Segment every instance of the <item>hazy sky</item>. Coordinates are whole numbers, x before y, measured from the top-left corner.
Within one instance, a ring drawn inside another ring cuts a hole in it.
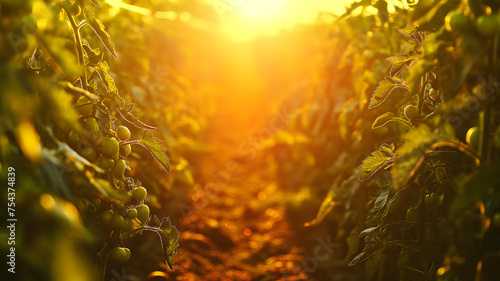
[[[312,22],[320,11],[324,11],[339,14],[345,12],[345,7],[351,4],[355,0],[224,0],[231,3],[222,15],[224,24],[229,35],[235,39],[240,40],[248,39],[257,34],[268,33],[272,33],[281,28],[289,27],[299,23],[303,23]],[[217,1],[225,1],[223,0],[214,0]]]

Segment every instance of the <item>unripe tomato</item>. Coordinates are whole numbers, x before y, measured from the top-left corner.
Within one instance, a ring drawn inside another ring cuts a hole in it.
[[[132,197],[132,192],[128,191],[123,194],[125,198],[124,197],[124,202],[129,203],[131,201]]]
[[[104,211],[99,217],[99,220],[102,225],[107,226],[108,226],[111,221],[111,220],[113,217],[113,212],[110,210],[106,210],[108,211]]]
[[[123,156],[128,156],[131,152],[131,145],[129,144],[125,145],[121,145],[120,148],[120,154]]]
[[[466,141],[469,145],[474,151],[478,151],[479,149],[480,136],[480,132],[479,127],[475,126],[476,127],[471,127],[468,131],[466,135]]]
[[[127,127],[123,126],[119,126],[116,131],[117,135],[119,139],[125,141],[129,139],[130,139],[131,135],[130,131]]]
[[[480,34],[484,36],[485,37],[491,37],[495,35],[499,29],[500,28],[500,24],[499,20],[497,16],[493,14],[489,14],[491,15],[483,16],[479,17],[476,22],[476,27]]]
[[[117,230],[121,229],[124,223],[124,219],[123,216],[119,215],[114,215],[116,216],[113,216],[110,222],[110,227],[113,229]]]
[[[126,252],[127,256],[127,260],[130,259],[131,255],[131,252],[129,248],[124,248]]]
[[[409,105],[404,108],[404,112],[405,116],[409,119],[413,119],[412,118],[419,115],[419,110],[417,106],[413,105]]]
[[[444,194],[442,194],[435,192],[436,193],[428,194],[425,197],[425,205],[428,210],[432,210],[442,203],[444,198]]]
[[[419,214],[418,209],[413,208],[409,208],[406,213],[406,220],[414,222],[417,222],[419,217]]]
[[[121,230],[125,232],[127,232],[133,229],[133,223],[131,219],[126,218],[125,220],[124,218],[123,226],[122,224]]]
[[[80,15],[81,11],[81,10],[80,6],[76,3],[74,3],[71,7],[71,9],[69,11],[72,16],[75,17],[79,15]]]
[[[93,105],[90,100],[82,96],[76,101],[75,106],[78,113],[86,117],[91,115],[93,111]]]
[[[145,221],[149,218],[150,214],[150,210],[148,206],[143,204],[138,206],[137,205],[136,209],[138,213],[137,216],[138,219],[142,221]]]
[[[77,132],[76,132],[73,130],[69,132],[68,139],[68,144],[72,147],[76,147],[80,141],[80,137]]]
[[[125,263],[129,260],[130,256],[130,251],[124,250],[127,248],[120,247],[116,247],[112,249],[109,254],[109,257],[113,260],[120,263]]]
[[[90,118],[85,118],[83,121],[83,127],[88,131],[91,133],[95,133],[99,131],[99,127],[96,119],[92,117],[88,117]]]
[[[466,29],[470,26],[470,19],[465,15],[456,11],[452,11],[446,16],[445,21],[445,26],[448,31],[460,32]]]
[[[123,178],[123,174],[125,170],[126,166],[126,161],[124,159],[120,159],[115,163],[114,172],[113,170],[115,177],[121,178],[122,176]]]
[[[498,213],[495,213],[492,219],[492,225],[496,227],[496,228],[500,228],[500,212],[496,212]]]
[[[115,161],[112,159],[107,158],[103,158],[101,161],[101,168],[105,169],[103,170],[108,170],[114,167],[114,165]]]
[[[133,219],[137,217],[138,213],[138,211],[134,208],[130,208],[132,209],[128,209],[126,213],[126,218],[131,219]]]
[[[82,156],[90,162],[92,162],[96,160],[97,154],[93,148],[89,147],[86,147],[82,149],[80,153],[81,155]]]
[[[101,145],[102,149],[102,154],[107,157],[112,157],[119,152],[119,144],[117,140],[115,138],[111,137],[105,137],[103,140]]]
[[[100,210],[102,206],[102,202],[101,199],[97,198],[95,199],[94,199],[92,203],[93,203],[93,205],[97,212],[98,211]]]
[[[147,190],[143,187],[138,187],[134,189],[133,189],[132,193],[132,197],[138,202],[140,202],[144,200],[146,198],[147,194]]]

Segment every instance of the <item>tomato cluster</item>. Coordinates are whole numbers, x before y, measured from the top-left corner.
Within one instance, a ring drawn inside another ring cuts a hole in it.
[[[130,143],[126,143],[131,139],[131,132],[126,126],[120,125],[116,126],[108,119],[96,117],[96,106],[91,100],[80,96],[73,105],[80,115],[81,130],[71,130],[67,137],[68,144],[83,157],[106,171],[106,175],[122,199],[121,200],[105,201],[95,197],[92,201],[93,208],[91,214],[105,232],[110,234],[111,238],[116,238],[114,244],[121,244],[119,239],[123,233],[128,233],[147,224],[150,216],[150,209],[144,202],[147,196],[147,189],[137,184],[129,182],[124,174],[128,165],[127,158],[132,150]],[[108,257],[117,262],[123,263],[129,260],[131,250],[118,246],[110,250]],[[100,124],[107,122],[110,124]]]

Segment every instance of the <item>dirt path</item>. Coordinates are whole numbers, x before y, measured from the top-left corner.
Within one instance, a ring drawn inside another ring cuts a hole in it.
[[[305,280],[304,272],[294,270],[301,261],[300,248],[296,247],[293,233],[284,217],[284,208],[275,202],[271,202],[269,195],[277,188],[275,174],[268,154],[260,148],[258,141],[263,132],[269,132],[270,122],[273,116],[269,116],[265,107],[267,97],[258,83],[253,84],[248,81],[262,81],[258,75],[250,49],[238,48],[224,66],[229,88],[221,89],[220,95],[216,96],[217,110],[209,128],[208,145],[213,149],[199,163],[197,183],[191,195],[191,202],[187,202],[186,215],[180,222],[181,244],[176,259],[177,269],[171,276],[172,280],[278,280],[285,276],[290,280]]]

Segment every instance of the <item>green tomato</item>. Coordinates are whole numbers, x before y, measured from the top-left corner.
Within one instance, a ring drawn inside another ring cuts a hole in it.
[[[123,126],[119,126],[116,131],[117,135],[119,139],[125,141],[131,138],[131,134],[130,130],[127,127]]]
[[[83,127],[88,131],[91,133],[95,133],[99,131],[99,127],[96,119],[92,117],[88,117],[90,118],[85,118],[83,121]]]
[[[491,15],[483,16],[479,17],[476,22],[476,27],[480,34],[485,37],[492,37],[496,34],[500,27],[500,22],[498,16],[497,16],[493,14],[489,14]]]
[[[122,178],[126,167],[126,162],[124,159],[120,159],[115,163],[114,172],[113,170],[115,177],[120,178]]]
[[[133,223],[131,219],[125,218],[121,228],[122,231],[127,232],[133,229]]]
[[[150,214],[150,210],[148,206],[143,204],[136,207],[138,214],[137,213],[137,218],[142,221],[146,221],[149,218]]]
[[[144,200],[146,198],[147,194],[147,190],[143,187],[138,187],[134,189],[133,189],[132,193],[132,197],[138,202],[140,202]]]
[[[100,165],[104,170],[108,170],[114,167],[114,165],[115,161],[112,159],[107,158],[103,158],[101,161],[101,165]]]
[[[112,249],[109,254],[109,257],[113,260],[120,263],[125,263],[129,260],[130,256],[130,249],[127,253],[127,248],[120,247],[116,247]]]
[[[480,132],[479,127],[475,126],[476,127],[471,127],[468,131],[466,135],[466,140],[467,144],[471,147],[471,149],[477,152],[479,150],[480,138]]]
[[[113,219],[113,212],[111,210],[107,210],[107,211],[102,212],[99,218],[100,223],[104,226],[109,226],[109,222],[110,224],[112,217]]]
[[[82,149],[80,153],[81,155],[82,156],[90,162],[92,162],[96,160],[97,156],[97,154],[93,148],[89,147],[86,147]]]
[[[120,148],[120,153],[121,155],[126,157],[127,156],[131,153],[131,145],[129,144],[125,145],[121,145]]]
[[[127,260],[129,260],[131,256],[131,252],[130,249],[126,248],[124,248],[126,252],[127,256]]]
[[[93,203],[93,205],[97,212],[98,211],[100,210],[102,206],[102,202],[101,199],[97,198],[95,199],[94,199],[92,203]]]
[[[455,11],[452,11],[446,16],[445,21],[445,26],[448,31],[460,32],[467,29],[470,25],[471,22],[469,18],[465,15],[459,12]]]
[[[425,197],[425,205],[428,210],[432,210],[434,209],[443,202],[444,198],[444,194],[442,194],[435,192],[436,193],[428,194]]]
[[[110,137],[105,137],[102,142],[101,146],[102,150],[102,154],[107,157],[112,157],[119,152],[119,144],[116,138]]]
[[[113,229],[118,230],[122,228],[124,223],[124,219],[123,216],[119,215],[114,215],[116,216],[113,216],[110,222],[110,227]]]
[[[133,219],[137,217],[138,213],[137,209],[133,208],[129,209],[128,209],[126,213],[126,218],[131,219]]]
[[[404,114],[408,119],[412,119],[414,117],[419,115],[419,110],[417,106],[413,105],[409,105],[404,108]]]
[[[498,213],[495,213],[492,219],[492,225],[496,227],[496,228],[500,228],[500,212],[496,212]]]
[[[71,6],[71,7],[70,11],[69,11],[72,16],[75,17],[80,15],[81,13],[81,9],[79,5],[75,3]]]
[[[418,209],[413,208],[409,208],[406,213],[406,220],[414,222],[417,222],[419,217],[419,214]]]
[[[80,141],[80,137],[77,132],[76,132],[73,130],[69,132],[68,139],[68,144],[72,147],[76,147]]]
[[[77,100],[77,101],[75,104],[76,109],[78,113],[86,117],[91,115],[93,111],[93,106],[92,101],[82,96]]]

